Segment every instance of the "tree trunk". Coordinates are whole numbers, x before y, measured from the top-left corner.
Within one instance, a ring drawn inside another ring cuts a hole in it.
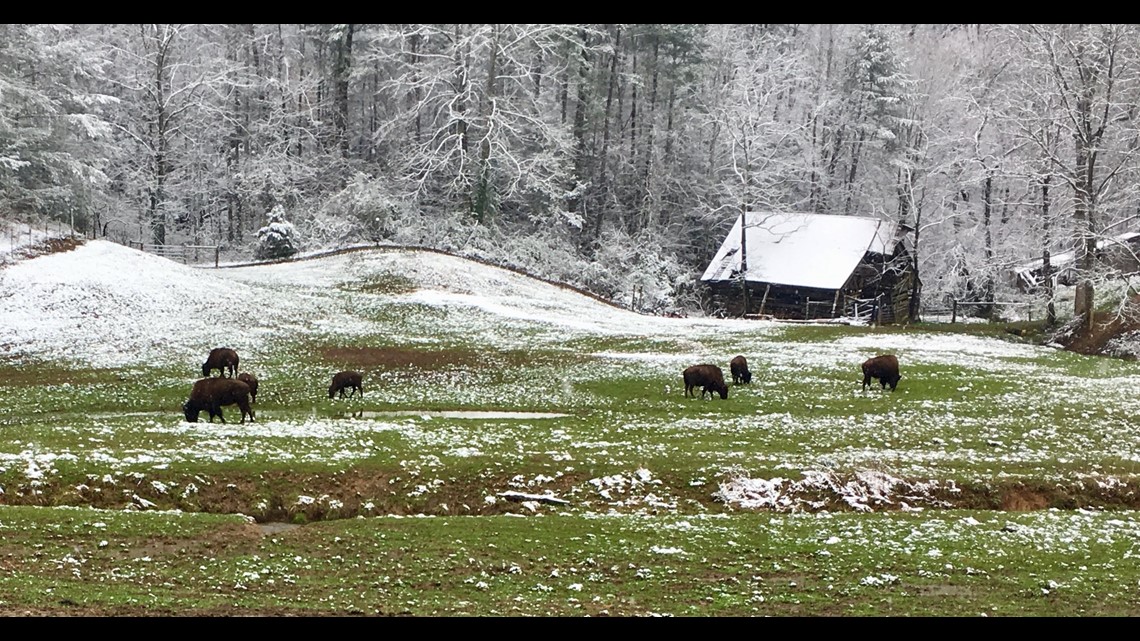
[[[656,102],[658,95],[660,37],[654,36],[653,45],[653,66],[648,116],[645,123],[646,131],[646,141],[644,147],[644,163],[638,198],[642,215],[642,228],[648,228],[654,223],[653,198],[651,183],[651,178],[653,169],[654,143],[656,125],[655,119]]]
[[[866,131],[860,131],[859,137],[853,149],[849,171],[845,186],[845,195],[844,215],[850,215],[854,189],[854,184],[857,172],[859,157],[862,145],[865,140],[866,135]]]
[[[1041,185],[1042,207],[1043,241],[1043,257],[1042,280],[1047,296],[1046,323],[1050,328],[1056,325],[1056,312],[1054,302],[1054,291],[1050,251],[1051,240],[1051,223],[1049,215],[1050,204],[1049,195],[1050,175],[1046,175]]]
[[[347,157],[349,150],[349,142],[347,129],[349,108],[348,98],[349,88],[349,77],[351,69],[351,52],[355,25],[347,24],[342,35],[338,40],[334,72],[335,92],[334,124],[342,157]]]
[[[493,206],[493,197],[491,193],[491,174],[490,159],[491,149],[489,126],[481,140],[480,151],[479,173],[474,200],[474,211],[477,224],[486,224],[489,220]],[[496,80],[498,72],[499,25],[492,25],[492,33],[487,77],[485,90],[486,94],[483,103],[483,120],[488,121],[494,117],[496,94]]]
[[[994,262],[994,255],[991,226],[993,170],[988,170],[983,188],[983,205],[984,253],[986,261],[985,279],[983,283],[983,301],[989,304],[984,307],[986,317],[992,320],[994,309],[994,280],[992,271]]]
[[[598,164],[599,174],[597,193],[601,202],[595,204],[592,209],[593,215],[592,242],[596,245],[600,239],[607,202],[608,180],[608,164],[611,110],[618,76],[618,69],[620,62],[621,28],[619,24],[615,30],[614,44],[609,73],[607,95],[604,118],[602,147]],[[620,116],[620,96],[619,98],[619,118]]]

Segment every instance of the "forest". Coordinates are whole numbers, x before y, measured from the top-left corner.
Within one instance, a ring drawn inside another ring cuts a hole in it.
[[[22,221],[55,220],[109,239],[217,245],[249,257],[271,211],[294,226],[302,250],[369,242],[422,245],[471,255],[579,286],[641,311],[701,310],[704,300],[701,273],[741,211],[785,211],[871,216],[907,225],[924,302],[1005,300],[1016,294],[1010,268],[1031,259],[1043,260],[1047,277],[1052,255],[1074,251],[1077,279],[1071,314],[1091,319],[1094,292],[1119,285],[1127,276],[1098,259],[1097,242],[1140,229],[1138,98],[1140,94],[1140,43],[1135,25],[495,24],[0,24],[0,216]],[[1044,302],[1057,296],[1048,277],[1028,295]]]

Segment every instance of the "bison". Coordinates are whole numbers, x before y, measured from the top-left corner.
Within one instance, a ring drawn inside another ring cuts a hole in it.
[[[867,360],[862,364],[863,380],[863,388],[865,392],[872,378],[878,379],[884,390],[889,384],[893,392],[901,378],[898,361],[895,355],[880,355]]]
[[[239,362],[239,358],[237,354],[233,349],[225,348],[215,348],[210,352],[206,361],[202,367],[202,377],[209,377],[214,369],[219,370],[220,376],[224,376],[227,368],[229,371],[229,376],[233,377],[238,368]]]
[[[702,386],[702,399],[707,392],[711,398],[714,391],[718,393],[722,399],[728,399],[728,388],[724,381],[722,371],[719,367],[709,364],[693,365],[683,371],[686,397],[693,396],[692,390],[698,386]]]
[[[230,378],[216,378],[208,377],[195,382],[189,400],[182,406],[187,422],[198,422],[200,412],[204,410],[208,411],[212,423],[215,416],[220,417],[223,423],[227,422],[221,410],[222,406],[237,404],[242,412],[241,423],[245,423],[246,414],[253,422],[254,414],[249,402],[250,387],[242,381]]]
[[[351,371],[343,371],[334,375],[332,382],[328,390],[328,395],[331,400],[338,391],[340,393],[340,397],[345,398],[345,388],[351,388],[352,390],[348,397],[354,396],[358,390],[361,396],[363,395],[362,380],[362,373]]]
[[[746,357],[739,355],[730,360],[730,369],[734,384],[749,384],[751,380],[751,374],[748,368]]]
[[[252,403],[256,403],[256,397],[258,389],[258,379],[254,375],[247,372],[243,372],[237,375],[237,380],[244,382],[250,387],[250,398]]]

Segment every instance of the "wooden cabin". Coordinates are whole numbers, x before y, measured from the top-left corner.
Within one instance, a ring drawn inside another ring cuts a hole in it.
[[[915,282],[909,227],[897,222],[866,217],[802,213],[749,212],[738,218],[700,280],[708,284],[714,305],[728,315],[787,319],[858,318],[878,323],[908,322],[911,318],[910,301]],[[742,218],[746,219],[746,236],[742,236]],[[742,256],[748,269],[741,270]],[[749,292],[745,305],[744,286]]]

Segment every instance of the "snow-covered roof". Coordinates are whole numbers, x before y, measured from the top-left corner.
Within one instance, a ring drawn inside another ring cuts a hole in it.
[[[1124,244],[1140,236],[1140,232],[1127,232],[1111,238],[1098,240],[1095,247],[1099,250],[1112,245]],[[1050,265],[1053,270],[1067,266],[1073,263],[1075,259],[1075,251],[1065,251],[1050,255]],[[1025,274],[1043,268],[1043,259],[1039,257],[1032,260],[1024,262],[1015,267],[1014,271],[1019,274]]]
[[[843,286],[867,252],[892,254],[898,242],[898,223],[868,217],[801,213],[748,212],[747,247],[747,281],[826,289],[837,289]],[[718,281],[729,280],[740,271],[741,218],[739,217],[702,277],[701,281]]]

